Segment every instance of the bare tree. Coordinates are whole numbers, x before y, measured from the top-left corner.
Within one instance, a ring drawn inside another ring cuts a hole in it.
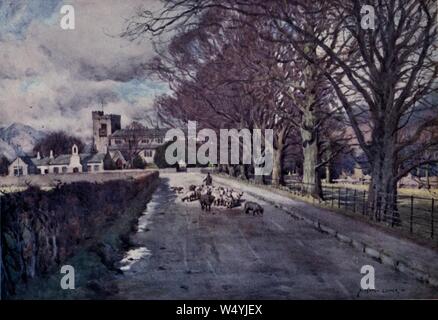
[[[210,78],[215,80],[209,92],[217,92],[233,83],[235,87],[240,85],[241,96],[235,95],[238,99],[237,104],[242,105],[246,100],[251,99],[251,106],[244,113],[240,107],[237,115],[245,115],[246,123],[251,127],[275,129],[274,160],[273,184],[281,183],[282,153],[286,146],[287,137],[291,132],[292,128],[300,130],[303,140],[304,164],[304,180],[309,192],[316,197],[321,198],[322,194],[319,168],[323,165],[320,161],[320,142],[319,133],[325,120],[338,110],[329,110],[330,100],[329,86],[321,71],[306,60],[298,56],[294,49],[287,45],[287,38],[273,39],[269,36],[274,28],[261,17],[250,19],[246,16],[233,17],[224,21],[222,14],[215,15],[207,10],[198,23],[196,28],[192,28],[178,36],[177,41],[183,41],[183,44],[172,41],[168,52],[174,57],[166,58],[167,62],[172,59],[171,66],[163,64],[163,54],[155,60],[155,71],[169,76],[165,79],[178,88],[175,82],[179,83],[190,78],[196,84],[196,92],[205,92]],[[208,81],[199,81],[200,65],[208,72]],[[192,45],[194,34],[197,34],[196,45]],[[225,114],[229,114],[228,110],[221,109]],[[221,97],[227,96],[231,93],[223,93]],[[204,67],[207,60],[211,65]],[[235,125],[239,125],[239,121],[233,121]],[[217,27],[225,23],[226,27]],[[209,60],[208,56],[217,57]],[[179,79],[175,74],[181,75]],[[181,54],[183,50],[187,54]],[[198,55],[193,53],[199,51]],[[261,37],[262,32],[265,36]]]
[[[226,128],[275,129],[275,153],[276,165],[274,169],[274,182],[278,183],[281,179],[281,154],[287,143],[286,138],[290,131],[291,125],[276,114],[274,105],[276,92],[270,82],[269,77],[264,73],[270,71],[259,60],[265,58],[259,53],[264,51],[259,41],[253,42],[247,30],[228,28],[221,33],[217,32],[212,33],[211,20],[221,18],[216,16],[208,15],[209,23],[187,33],[183,33],[172,40],[169,50],[170,58],[162,54],[153,61],[151,68],[163,79],[169,82],[174,90],[174,97],[161,98],[158,102],[165,119],[171,116],[184,120],[197,120],[202,126],[217,129]],[[245,168],[241,164],[240,169],[241,175],[245,176]],[[248,52],[259,52],[249,56]],[[207,32],[209,37],[204,37]]]
[[[398,0],[374,1],[365,1],[353,0],[336,3],[327,14],[333,22],[324,36],[319,36],[306,30],[291,19],[284,19],[295,32],[309,39],[328,55],[337,68],[337,72],[324,73],[333,87],[346,113],[359,145],[366,155],[371,168],[372,181],[369,191],[369,202],[375,213],[375,218],[380,219],[381,215],[392,216],[392,222],[397,224],[398,218],[396,207],[397,181],[417,166],[429,162],[420,156],[425,152],[438,144],[438,140],[420,140],[422,136],[429,134],[428,130],[438,125],[438,106],[430,102],[430,95],[438,89],[436,81],[438,70],[436,45],[437,35],[436,6],[433,1],[423,0],[402,1]],[[375,29],[363,28],[361,24],[362,18],[361,10],[365,4],[372,4],[375,11]]]
[[[158,36],[169,30],[190,29],[198,24],[200,13],[213,9],[230,12],[231,21],[240,15],[269,19],[271,23],[297,53],[309,63],[302,68],[307,77],[305,84],[310,90],[304,98],[313,103],[312,83],[328,81],[336,94],[355,136],[355,142],[363,151],[371,169],[372,180],[369,191],[369,204],[375,212],[374,216],[379,220],[382,213],[387,216],[392,215],[392,220],[395,224],[398,219],[395,200],[397,194],[396,183],[405,174],[417,167],[434,161],[424,156],[427,151],[436,146],[438,139],[430,140],[424,137],[435,138],[429,131],[437,125],[437,103],[431,103],[430,96],[437,91],[437,6],[433,0],[350,0],[344,1],[337,0],[312,2],[301,0],[287,1],[247,1],[227,0],[219,3],[211,0],[196,1],[187,0],[183,1],[167,1],[164,9],[156,15],[145,11],[129,23],[125,36],[136,37],[147,31]],[[362,28],[362,10],[365,5],[371,5],[374,9],[375,28]],[[309,147],[320,137],[311,132],[307,134],[305,129],[303,137]],[[317,126],[313,115],[303,116],[306,128]],[[315,78],[311,75],[324,75]]]
[[[129,158],[130,166],[134,168],[134,162],[142,148],[141,147],[141,142],[145,135],[144,133],[146,129],[142,124],[136,121],[134,121],[123,130],[123,137],[125,140],[127,150]]]
[[[33,151],[35,154],[40,153],[41,157],[48,157],[51,151],[53,151],[54,155],[66,154],[70,154],[72,151],[72,145],[76,144],[79,152],[83,152],[85,146],[83,142],[78,138],[70,135],[63,131],[57,131],[50,133],[41,140],[34,146]]]

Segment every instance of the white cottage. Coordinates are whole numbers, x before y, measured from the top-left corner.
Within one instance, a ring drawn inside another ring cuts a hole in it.
[[[70,155],[66,154],[62,154],[56,157],[54,156],[53,151],[50,151],[49,157],[42,158],[38,152],[37,158],[32,159],[37,169],[37,174],[43,174],[41,175],[52,173],[56,174],[65,173],[76,173],[83,172],[83,167],[81,163],[81,159],[79,154],[77,145],[73,145],[72,149],[72,153]]]
[[[50,155],[47,157],[41,157],[40,153],[38,153],[36,158],[20,157],[14,160],[9,167],[9,176],[19,176],[31,174],[39,174],[43,175],[48,174],[61,174],[87,172],[99,172],[104,171],[104,164],[105,154],[100,153],[94,154],[85,153],[79,154],[77,145],[72,145],[72,154],[62,154],[55,157],[53,151],[50,151]]]
[[[9,176],[23,176],[35,173],[35,167],[30,158],[28,157],[22,156],[24,157],[18,157],[14,160],[12,162],[9,166],[8,168]]]

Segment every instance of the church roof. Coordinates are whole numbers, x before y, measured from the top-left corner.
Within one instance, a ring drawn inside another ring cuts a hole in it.
[[[115,131],[111,136],[111,137],[116,138],[121,137],[119,138],[128,137],[134,135],[139,137],[150,138],[164,138],[168,129],[162,128],[145,128],[143,129],[120,129]]]

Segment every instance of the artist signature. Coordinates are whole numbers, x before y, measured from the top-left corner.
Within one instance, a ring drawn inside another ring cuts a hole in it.
[[[402,289],[394,288],[392,289],[359,289],[357,296],[358,298],[362,296],[360,295],[365,295],[384,294],[394,294],[398,295],[405,291],[405,289]]]

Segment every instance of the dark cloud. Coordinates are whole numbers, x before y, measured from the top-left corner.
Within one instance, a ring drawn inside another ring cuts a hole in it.
[[[82,78],[95,81],[99,81],[110,80],[118,82],[128,82],[134,79],[143,79],[146,75],[146,68],[147,60],[141,57],[130,57],[120,61],[116,61],[112,64],[107,64],[93,63],[90,61],[83,59],[79,59],[78,64],[77,75]]]
[[[5,8],[5,4],[10,6],[6,13],[0,13],[0,58],[0,88],[2,92],[0,99],[0,126],[16,122],[20,122],[38,127],[45,127],[49,129],[67,129],[80,132],[84,136],[91,134],[90,122],[91,110],[99,108],[103,99],[107,111],[121,114],[126,123],[149,113],[155,93],[160,93],[163,87],[145,78],[145,64],[154,55],[151,46],[147,41],[139,43],[130,42],[117,36],[123,30],[127,18],[132,16],[139,5],[152,7],[157,5],[157,1],[131,0],[127,1],[109,0],[78,0],[68,1],[75,7],[76,19],[76,30],[64,31],[59,26],[59,9],[62,3],[56,0],[38,1],[15,0],[4,2],[0,1],[0,12]]]

